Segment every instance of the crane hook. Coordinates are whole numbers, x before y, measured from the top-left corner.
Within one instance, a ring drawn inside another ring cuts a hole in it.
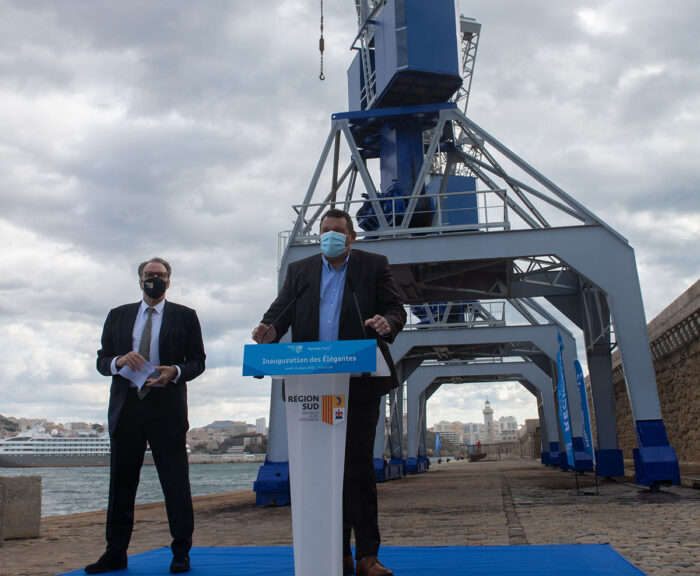
[[[321,13],[320,18],[320,36],[319,40],[320,62],[320,71],[319,78],[321,81],[325,81],[324,66],[323,57],[325,45],[325,42],[323,34],[324,30],[323,2],[324,0],[320,0],[320,9]]]

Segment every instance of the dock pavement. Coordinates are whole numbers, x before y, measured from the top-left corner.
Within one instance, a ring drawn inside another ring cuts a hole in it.
[[[700,490],[685,485],[665,487],[654,493],[625,479],[599,479],[597,496],[594,478],[590,473],[577,478],[573,473],[547,468],[532,460],[472,462],[454,460],[431,466],[430,471],[378,485],[382,544],[404,546],[455,546],[608,543],[648,576],[700,576]],[[40,538],[6,541],[0,549],[0,574],[4,576],[51,576],[79,568],[97,559],[104,549],[105,511],[42,518]],[[252,490],[194,498],[195,518],[194,546],[292,545],[291,507],[257,508]],[[137,506],[135,531],[129,551],[131,555],[168,545],[170,540],[163,503]]]

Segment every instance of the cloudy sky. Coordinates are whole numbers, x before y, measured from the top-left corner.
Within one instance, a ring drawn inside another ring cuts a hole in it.
[[[326,82],[318,81],[319,2],[313,0],[209,1],[0,0],[0,415],[104,422],[110,381],[95,372],[95,356],[104,319],[110,307],[138,300],[137,263],[156,254],[171,260],[174,269],[168,298],[198,309],[208,356],[206,373],[190,385],[190,421],[196,427],[217,419],[249,420],[269,414],[269,382],[241,377],[242,346],[276,291],[277,233],[291,227],[292,205],[302,200],[330,126],[330,114],[347,109],[346,69],[352,56],[348,49],[356,31],[354,1],[325,0]],[[700,200],[698,196],[700,131],[700,4],[692,0],[628,0],[561,2],[550,0],[462,0],[461,11],[483,25],[470,103],[470,117],[625,236],[635,248],[648,321],[700,276]],[[428,424],[441,420],[478,421],[487,396],[497,416],[536,417],[535,400],[515,383],[494,387],[449,387],[437,393],[428,407]]]

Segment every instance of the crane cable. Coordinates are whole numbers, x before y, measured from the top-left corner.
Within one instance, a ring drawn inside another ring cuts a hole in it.
[[[320,37],[319,41],[320,59],[320,71],[319,78],[321,81],[325,80],[324,67],[323,56],[325,44],[323,33],[324,29],[323,3],[323,0],[320,0],[320,7],[321,11],[320,22]]]

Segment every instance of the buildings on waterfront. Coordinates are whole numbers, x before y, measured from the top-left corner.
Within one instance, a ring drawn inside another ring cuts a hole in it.
[[[254,453],[265,453],[267,440],[266,431],[266,418],[258,418],[254,426],[244,421],[216,421],[203,427],[189,430],[187,434],[187,439],[191,452],[220,453],[235,454],[247,452]]]
[[[192,452],[221,454],[250,453],[266,453],[267,435],[266,417],[256,419],[255,424],[249,424],[245,421],[222,420],[213,422],[203,427],[190,429],[187,434],[187,442]],[[0,415],[0,439],[10,438],[36,430],[57,437],[93,434],[98,435],[106,432],[106,424],[96,424],[84,422],[54,423],[45,419],[14,418]],[[105,443],[108,447],[108,438]]]
[[[450,422],[444,420],[434,424],[431,430],[440,434],[441,438],[447,440],[455,446],[474,445],[478,443],[489,444],[496,442],[506,442],[517,441],[519,436],[519,426],[517,420],[514,416],[504,416],[494,419],[494,411],[487,398],[482,411],[483,415],[483,423],[465,422],[458,421]]]
[[[0,439],[13,437],[19,434],[41,429],[47,433],[54,433],[60,435],[72,433],[91,432],[99,434],[106,430],[106,423],[101,424],[81,422],[58,423],[40,418],[20,418],[6,417],[0,414]]]

